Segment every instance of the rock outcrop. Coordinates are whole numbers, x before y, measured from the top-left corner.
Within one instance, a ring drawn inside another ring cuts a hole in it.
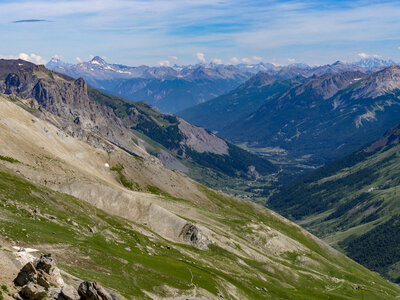
[[[86,281],[81,283],[78,289],[78,292],[81,297],[81,299],[90,300],[111,300],[113,299],[110,294],[110,293],[105,290],[99,283],[95,282],[90,282]]]
[[[204,250],[208,250],[208,245],[212,243],[211,242],[205,234],[203,234],[201,230],[195,225],[191,223],[186,223],[184,227],[183,227],[180,235],[186,243],[190,244],[200,249]]]
[[[24,287],[30,283],[34,283],[47,289],[52,285],[57,286],[64,286],[64,282],[62,278],[59,270],[50,254],[46,254],[48,255],[43,255],[38,259],[32,262],[27,263],[21,270],[18,275],[14,282],[18,286]]]
[[[14,281],[14,283],[17,287],[21,287],[19,293],[15,294],[14,298],[18,300],[22,299],[33,300],[49,299],[60,300],[112,300],[115,298],[97,282],[90,282],[86,281],[82,282],[77,290],[71,285],[65,284],[59,270],[50,254],[42,255],[42,256],[32,262],[28,262],[20,271]]]

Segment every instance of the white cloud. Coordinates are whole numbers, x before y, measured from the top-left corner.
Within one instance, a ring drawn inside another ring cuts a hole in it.
[[[175,60],[177,61],[178,59],[178,57],[176,56],[169,56],[170,59]]]
[[[371,56],[365,53],[358,53],[358,57],[359,56],[362,58],[367,58]]]
[[[37,18],[55,20],[55,23],[8,25],[19,28],[25,26],[22,32],[25,36],[19,36],[19,30],[9,35],[16,41],[2,46],[5,53],[16,53],[30,41],[41,40],[42,50],[34,50],[48,57],[53,53],[45,52],[55,46],[48,37],[60,32],[64,33],[58,49],[85,59],[92,48],[100,52],[105,51],[114,59],[144,63],[147,58],[153,63],[164,58],[162,53],[176,53],[182,61],[189,60],[193,53],[202,51],[213,57],[219,56],[225,61],[234,55],[239,57],[250,56],[246,53],[250,48],[253,54],[278,55],[279,61],[284,62],[286,51],[280,51],[279,47],[295,47],[299,45],[311,45],[314,52],[311,58],[320,57],[330,57],[339,50],[356,54],[357,45],[396,39],[399,35],[400,21],[398,17],[400,9],[400,1],[369,1],[359,0],[350,5],[336,5],[334,0],[331,5],[322,5],[317,1],[306,0],[294,1],[235,1],[195,0],[191,1],[173,0],[168,1],[160,0],[149,1],[135,0],[89,0],[85,1],[69,0],[50,1],[40,0],[25,0],[23,1],[0,1],[0,17],[5,24],[11,22],[17,15],[19,19]],[[189,24],[204,24],[204,28],[213,28],[214,22],[226,22],[230,24],[247,24],[238,31],[219,32],[205,30],[198,34],[179,34]],[[98,28],[111,31],[107,34],[115,49],[125,49],[114,54],[110,54],[110,45],[104,42],[104,33]],[[338,41],[343,41],[343,45],[351,44],[354,46],[335,47],[330,47],[329,51],[323,50]],[[0,36],[7,36],[10,28],[2,25]],[[304,50],[299,49],[296,58],[304,61]],[[46,30],[37,30],[38,26],[46,26]],[[216,53],[226,53],[226,57]],[[396,51],[395,47],[390,46],[392,51]],[[129,33],[129,40],[124,33]],[[78,50],[74,45],[81,45]],[[383,49],[370,51],[387,51]]]
[[[296,61],[297,60],[293,58],[289,58],[288,61],[290,63],[295,63]]]
[[[244,58],[242,58],[241,61],[245,63],[251,63],[251,59],[246,57]]]
[[[46,60],[40,56],[33,53],[29,54],[24,53],[20,53],[17,55],[0,55],[0,57],[7,59],[20,59],[31,62],[37,64],[46,64],[47,62],[47,60]]]
[[[79,63],[82,63],[82,59],[80,57],[76,57],[76,61]]]
[[[400,46],[398,48],[400,51]]]
[[[381,56],[376,54],[372,54],[372,55],[364,53],[365,52],[360,52],[362,53],[358,53],[358,57],[359,56],[363,59],[370,58],[368,57],[380,58]]]
[[[215,64],[222,64],[223,63],[221,59],[216,58],[211,61]]]
[[[231,62],[236,64],[240,62],[240,60],[236,57],[232,57],[230,60]]]
[[[53,54],[53,58],[61,60],[64,58],[60,55],[55,54],[54,56]]]
[[[163,60],[165,61],[160,61],[157,63],[161,66],[164,66],[169,67],[171,64],[169,60]]]
[[[33,53],[29,54],[24,53],[20,53],[18,56],[18,58],[28,61],[29,61],[36,64],[46,64],[47,60],[44,59],[40,56]]]
[[[200,62],[205,63],[206,59],[205,61],[205,54],[200,52],[197,52],[196,55],[196,57]]]
[[[263,59],[263,57],[253,56],[252,58],[254,61],[261,62]]]

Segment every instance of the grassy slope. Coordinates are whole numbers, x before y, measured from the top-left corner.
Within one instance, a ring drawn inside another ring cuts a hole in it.
[[[183,164],[189,167],[190,171],[188,175],[194,179],[213,188],[219,189],[223,187],[227,187],[235,191],[242,190],[247,184],[249,180],[253,182],[254,178],[247,173],[250,165],[256,166],[257,172],[263,176],[267,176],[276,171],[278,169],[267,160],[229,143],[229,155],[218,155],[210,153],[199,153],[181,145],[183,138],[178,128],[179,122],[175,116],[164,114],[157,111],[147,104],[142,102],[131,102],[118,97],[112,96],[89,87],[88,92],[90,98],[104,105],[111,107],[119,117],[123,119],[134,131],[146,136],[145,139],[148,145],[147,149],[152,155],[157,155],[161,148],[179,159]],[[220,180],[224,182],[223,186],[219,182]],[[264,183],[268,181],[268,178],[264,179]],[[135,109],[138,113],[132,113]],[[137,118],[133,116],[137,114]],[[182,155],[184,151],[186,154]]]
[[[318,236],[341,248],[349,255],[361,263],[374,270],[378,271],[386,277],[396,282],[400,282],[400,274],[399,257],[393,253],[400,253],[400,244],[396,239],[400,229],[396,220],[400,214],[399,196],[400,190],[400,146],[382,148],[374,153],[356,152],[317,171],[280,194],[272,198],[269,205],[285,215],[297,220],[300,224]]]
[[[83,279],[97,280],[109,288],[114,289],[129,298],[150,298],[144,291],[148,291],[154,294],[168,296],[171,289],[187,291],[187,295],[200,295],[212,297],[221,294],[230,299],[230,291],[234,290],[240,299],[284,298],[299,299],[392,299],[400,291],[376,275],[339,254],[335,254],[308,236],[298,227],[284,222],[279,218],[249,203],[226,198],[202,187],[202,189],[217,208],[211,215],[222,209],[226,212],[220,221],[230,225],[231,233],[244,236],[251,233],[244,225],[249,221],[261,221],[296,240],[311,251],[307,256],[317,262],[317,267],[313,266],[306,267],[301,262],[302,253],[292,252],[285,252],[279,257],[270,257],[271,263],[240,257],[217,246],[211,246],[210,251],[202,251],[186,245],[172,243],[152,234],[144,234],[146,230],[135,224],[124,219],[110,215],[75,198],[34,185],[11,173],[2,167],[0,174],[0,214],[1,236],[24,245],[48,249],[52,247],[57,250],[55,254],[61,268]],[[56,216],[56,220],[46,218],[32,214],[33,208],[39,208],[42,215],[46,214]],[[180,201],[166,196],[165,201]],[[279,262],[282,266],[278,268],[273,262]],[[89,228],[95,228],[93,233]]]

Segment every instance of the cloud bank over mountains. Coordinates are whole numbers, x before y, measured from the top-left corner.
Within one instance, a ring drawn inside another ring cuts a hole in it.
[[[90,53],[102,53],[112,61],[119,62],[129,65],[147,64],[156,65],[160,62],[174,64],[177,60],[170,57],[178,57],[181,64],[218,60],[224,63],[240,61],[245,63],[256,62],[259,57],[282,64],[292,59],[310,64],[322,64],[338,59],[348,61],[357,59],[358,54],[375,53],[399,61],[400,57],[398,37],[400,33],[400,1],[333,1],[323,0],[319,1],[305,0],[294,1],[278,0],[265,1],[251,0],[224,0],[220,1],[202,0],[185,1],[177,0],[151,0],[147,1],[127,0],[90,0],[86,1],[68,0],[53,1],[47,0],[0,1],[0,18],[3,23],[0,27],[0,38],[11,42],[2,45],[2,54],[16,56],[16,53],[37,53],[48,60],[56,53],[62,54],[67,61],[75,61],[76,56],[85,60]],[[205,55],[199,57],[196,53]]]
[[[47,60],[43,58],[39,55],[37,55],[33,53],[29,54],[24,53],[20,53],[16,55],[4,55],[0,54],[0,58],[7,59],[20,59],[31,62],[37,64],[46,64]]]

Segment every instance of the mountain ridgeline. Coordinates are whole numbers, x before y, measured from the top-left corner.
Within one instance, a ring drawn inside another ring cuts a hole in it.
[[[121,97],[134,101],[145,101],[163,112],[172,113],[194,105],[211,99],[222,94],[226,93],[235,88],[250,77],[251,73],[239,69],[233,66],[216,65],[212,67],[204,65],[189,66],[181,67],[170,67],[166,66],[154,67],[145,66],[131,67],[115,64],[109,64],[101,58],[97,56],[90,61],[81,63],[74,65],[64,63],[57,59],[50,61],[46,66],[54,71],[70,76],[76,79],[80,77],[84,78],[91,86]]]
[[[218,131],[234,123],[235,121],[246,117],[255,111],[261,106],[267,102],[279,97],[289,88],[293,85],[305,80],[300,77],[292,79],[279,79],[267,73],[259,73],[237,88],[226,94],[206,102],[187,109],[177,113],[177,115],[182,117],[188,121],[213,131]]]
[[[117,96],[121,96],[132,101],[145,101],[163,112],[174,113],[222,95],[236,88],[252,76],[260,72],[267,73],[278,79],[293,79],[297,77],[305,77],[318,76],[326,74],[335,74],[347,71],[357,71],[368,73],[377,71],[394,64],[392,60],[385,60],[378,58],[369,58],[353,63],[336,62],[332,64],[311,67],[305,64],[293,64],[286,66],[280,66],[269,63],[226,65],[222,64],[206,63],[184,66],[177,65],[152,67],[143,65],[136,67],[132,67],[119,64],[110,64],[100,57],[96,56],[88,62],[82,62],[75,64],[66,63],[55,57],[45,65],[50,69],[72,77],[76,79],[82,77],[92,86]]]
[[[400,67],[395,65],[383,70],[368,74],[357,71],[348,71],[340,73],[329,73],[319,76],[315,75],[310,78],[297,77],[276,92],[274,87],[283,81],[277,80],[266,81],[262,89],[254,89],[250,80],[240,88],[228,94],[182,112],[180,116],[195,124],[218,131],[218,135],[238,144],[243,144],[248,148],[261,153],[267,149],[279,149],[292,157],[292,162],[318,166],[349,153],[381,136],[384,132],[400,121],[399,115]],[[218,111],[223,111],[226,116],[218,122]]]

